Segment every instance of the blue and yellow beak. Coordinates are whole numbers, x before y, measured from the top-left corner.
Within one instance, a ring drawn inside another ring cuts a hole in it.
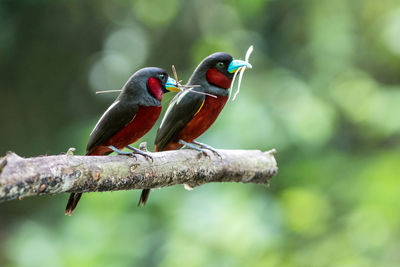
[[[173,92],[177,92],[181,91],[178,86],[180,85],[176,82],[176,80],[170,77],[168,77],[168,79],[165,85],[165,88],[169,91]]]
[[[238,69],[242,67],[247,67],[245,68],[251,69],[252,67],[253,66],[249,63],[245,61],[241,60],[232,60],[232,61],[228,67],[228,72],[231,73],[235,73]]]

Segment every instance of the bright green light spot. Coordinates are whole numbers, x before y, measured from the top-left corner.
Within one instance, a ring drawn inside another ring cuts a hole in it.
[[[180,1],[176,0],[171,0],[167,1],[157,0],[148,1],[146,0],[139,0],[137,1],[133,1],[133,12],[141,22],[150,26],[156,27],[165,25],[173,19],[176,15],[179,9]]]
[[[325,229],[330,210],[329,204],[321,194],[308,190],[300,188],[296,188],[294,189],[289,189],[284,192],[282,198],[283,203],[286,213],[288,227],[295,232],[307,235],[314,235],[319,233]]]

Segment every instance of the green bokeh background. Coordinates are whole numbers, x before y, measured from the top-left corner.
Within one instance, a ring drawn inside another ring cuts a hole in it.
[[[86,194],[72,218],[62,214],[68,195],[35,197],[0,204],[0,266],[302,266],[398,266],[400,259],[400,156],[400,2],[396,0],[337,0],[333,1],[301,0],[170,0],[106,1],[0,0],[0,92],[1,108],[0,155],[12,150],[24,157],[65,152],[70,147],[76,147],[78,155],[83,153],[91,129],[116,94],[94,95],[96,90],[119,89],[134,71],[145,66],[158,66],[169,70],[173,63],[184,82],[200,60],[213,52],[226,51],[241,59],[251,43],[255,48],[251,58],[253,69],[245,73],[241,92],[235,102],[228,103],[213,127],[198,140],[219,148],[278,150],[279,173],[268,187],[246,184],[208,184],[189,192],[178,186],[154,191],[146,208],[136,208],[139,191]],[[147,141],[151,149],[155,134],[155,128],[140,141]],[[164,108],[173,95],[169,94],[163,100]]]

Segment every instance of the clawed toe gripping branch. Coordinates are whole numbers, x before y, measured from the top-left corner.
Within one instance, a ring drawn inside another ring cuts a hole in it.
[[[180,184],[184,184],[191,188],[207,183],[216,182],[232,182],[268,184],[270,179],[277,173],[277,164],[274,157],[275,150],[264,152],[257,150],[216,150],[207,157],[198,157],[198,152],[191,149],[184,149],[156,153],[144,152],[154,160],[148,160],[147,156],[134,158],[122,155],[110,156],[75,156],[72,149],[66,155],[46,156],[27,158],[22,158],[12,152],[7,153],[6,157],[0,158],[0,202],[37,195],[51,195],[60,193],[112,191],[132,189],[139,189],[158,188]],[[146,151],[143,146],[139,146],[141,151]]]

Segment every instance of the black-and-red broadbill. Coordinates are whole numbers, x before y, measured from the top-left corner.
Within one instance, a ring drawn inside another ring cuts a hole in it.
[[[208,95],[190,92],[190,90],[186,90],[177,94],[170,104],[163,118],[155,139],[156,151],[174,150],[185,146],[202,151],[202,148],[209,149],[213,151],[212,147],[195,141],[203,133],[214,123],[229,97],[229,90],[235,72],[242,67],[250,68],[252,67],[248,62],[240,60],[234,60],[230,54],[219,52],[206,57],[198,66],[193,73],[188,82],[191,85],[200,85],[192,90],[202,92],[216,96],[216,98]],[[145,205],[151,189],[143,189],[138,205]],[[198,145],[200,148],[193,145]]]
[[[151,158],[151,156],[129,145],[137,141],[143,136],[152,128],[159,116],[161,111],[161,101],[163,94],[169,91],[179,91],[176,81],[168,76],[165,70],[153,67],[141,69],[132,75],[123,87],[119,96],[104,113],[98,121],[90,135],[86,150],[86,155],[106,155],[115,152],[126,155],[140,154],[147,157]],[[70,216],[76,207],[83,193],[71,193],[64,213]],[[120,150],[124,148],[128,148],[134,152],[124,152]]]

